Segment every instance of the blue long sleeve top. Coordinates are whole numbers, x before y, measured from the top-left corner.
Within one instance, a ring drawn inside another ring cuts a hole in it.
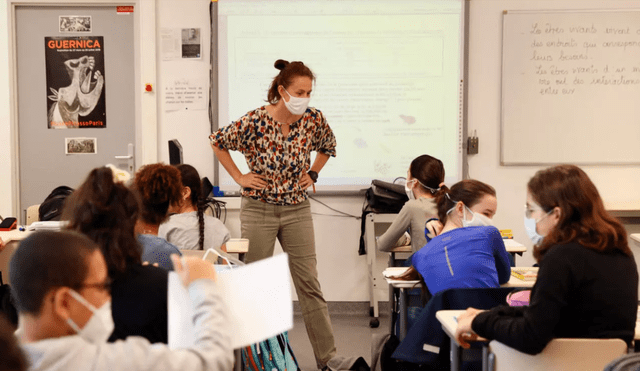
[[[499,231],[494,227],[474,227],[458,228],[444,233],[434,238],[413,256],[412,264],[422,276],[431,294],[450,288],[468,288],[497,287],[509,281],[511,272],[509,256]]]

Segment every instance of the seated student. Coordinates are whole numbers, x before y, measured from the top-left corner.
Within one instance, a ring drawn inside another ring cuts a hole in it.
[[[168,273],[166,269],[150,266],[143,266],[141,257],[142,249],[138,242],[134,229],[139,215],[139,205],[135,194],[122,183],[114,180],[115,174],[109,167],[101,167],[91,171],[84,182],[67,200],[61,219],[69,221],[67,228],[81,233],[87,236],[99,246],[107,264],[109,278],[111,279],[112,311],[115,328],[109,339],[113,341],[135,335],[144,337],[152,343],[160,342],[167,343],[167,305]]]
[[[439,219],[445,224],[442,232],[431,240],[428,244],[412,256],[412,267],[399,279],[412,279],[421,278],[430,293],[434,295],[440,291],[452,288],[469,288],[498,287],[510,279],[510,260],[499,231],[491,225],[491,220],[497,209],[496,193],[493,187],[479,181],[469,179],[458,182],[449,189],[444,188],[437,200]]]
[[[405,232],[410,231],[412,252],[418,251],[426,242],[424,231],[426,221],[437,216],[437,210],[435,198],[444,184],[445,172],[443,164],[440,160],[428,155],[421,155],[412,161],[407,172],[407,180],[405,186],[405,190],[409,198],[387,231],[377,239],[378,250],[386,252],[397,246],[397,241]]]
[[[20,315],[20,325],[17,335],[27,356],[31,370],[123,370],[127,371],[144,370],[214,370],[225,371],[231,369],[233,360],[226,310],[215,282],[215,271],[212,265],[199,259],[184,259],[188,267],[183,268],[180,259],[174,259],[175,269],[188,289],[194,312],[193,316],[195,344],[184,349],[172,350],[163,344],[150,344],[146,339],[139,337],[130,337],[112,344],[105,342],[113,328],[111,316],[108,269],[99,247],[86,236],[70,231],[56,232],[36,232],[21,242],[10,262],[11,280],[15,288],[14,293]]]
[[[230,238],[230,232],[220,220],[212,216],[204,214],[204,210],[206,203],[205,198],[202,192],[201,179],[196,169],[190,165],[183,164],[175,166],[181,173],[182,186],[180,202],[169,206],[170,218],[159,226],[158,235],[181,249],[197,249],[202,250],[212,249],[226,251],[226,243]]]
[[[571,165],[560,165],[537,172],[528,184],[525,214],[525,227],[534,244],[534,256],[539,263],[538,276],[531,293],[530,306],[512,307],[500,306],[488,311],[481,311],[471,308],[459,317],[456,337],[463,346],[468,347],[468,341],[480,336],[497,340],[517,350],[530,354],[540,353],[552,338],[620,338],[630,345],[634,337],[638,303],[638,274],[636,264],[627,240],[627,233],[623,226],[605,210],[603,202],[595,186],[581,168]]]
[[[167,220],[169,206],[180,202],[182,187],[180,172],[173,166],[158,163],[143,166],[136,173],[133,184],[134,189],[138,192],[142,208],[136,227],[139,243],[143,246],[142,260],[151,263],[157,263],[160,267],[171,270],[172,266],[170,259],[170,254],[181,254],[178,248],[163,238],[157,236],[160,224]]]

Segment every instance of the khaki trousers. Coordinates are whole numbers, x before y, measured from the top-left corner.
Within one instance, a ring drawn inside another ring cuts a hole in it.
[[[327,304],[323,297],[318,279],[313,222],[310,209],[310,204],[308,200],[296,205],[274,205],[242,196],[240,216],[241,224],[241,237],[249,239],[249,248],[245,258],[247,263],[273,256],[275,241],[277,237],[284,251],[289,255],[289,267],[300,304],[306,328],[315,356],[318,368],[322,368],[336,354],[336,350],[332,328],[328,312]]]

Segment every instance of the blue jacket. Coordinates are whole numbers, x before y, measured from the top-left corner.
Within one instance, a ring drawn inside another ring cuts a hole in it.
[[[449,288],[497,287],[510,280],[510,259],[499,231],[494,227],[472,227],[458,228],[444,233],[434,238],[414,255],[412,259],[412,264],[423,277],[429,290],[433,294]]]

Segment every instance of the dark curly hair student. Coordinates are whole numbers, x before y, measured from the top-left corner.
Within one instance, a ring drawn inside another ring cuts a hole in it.
[[[182,249],[212,249],[226,251],[226,243],[230,238],[230,232],[219,219],[204,213],[207,204],[206,197],[202,193],[202,186],[199,173],[193,166],[186,164],[180,164],[175,167],[180,171],[182,183],[181,199],[179,203],[172,205],[169,210],[171,215],[167,221],[160,225],[158,235]]]
[[[161,267],[169,270],[173,268],[170,258],[171,254],[182,255],[177,247],[158,235],[159,225],[167,219],[170,205],[179,203],[181,199],[182,182],[180,172],[173,166],[158,163],[143,166],[136,173],[133,184],[133,189],[138,193],[141,204],[141,212],[135,228],[138,234],[138,240],[143,247],[142,260],[153,264],[156,263]]]
[[[115,181],[113,171],[105,166],[92,170],[79,188],[70,196],[61,218],[69,222],[67,228],[81,233],[88,237],[98,245],[104,257],[111,281],[112,313],[115,327],[109,341],[124,339],[128,336],[143,336],[153,343],[159,342],[167,343],[167,284],[168,274],[167,270],[148,265],[142,266],[142,248],[137,239],[135,227],[140,211],[139,203],[135,194],[121,182]]]

